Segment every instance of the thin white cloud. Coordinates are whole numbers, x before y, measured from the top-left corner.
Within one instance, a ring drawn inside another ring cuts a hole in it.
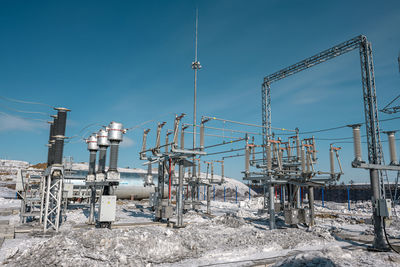
[[[130,138],[126,136],[125,137],[124,135],[123,140],[121,143],[121,147],[125,148],[127,147],[131,147],[135,145],[135,142]]]
[[[27,131],[32,132],[36,131],[40,129],[44,129],[48,126],[47,125],[45,121],[38,121],[26,119],[8,114],[6,113],[0,113],[0,132],[21,131]]]

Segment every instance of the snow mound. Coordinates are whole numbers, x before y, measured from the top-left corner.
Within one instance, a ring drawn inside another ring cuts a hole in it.
[[[214,220],[214,222],[219,223],[232,228],[238,228],[242,226],[246,223],[243,218],[237,216],[231,213],[229,213],[222,216],[216,217]]]
[[[40,266],[129,266],[145,266],[149,264],[176,263],[193,258],[221,253],[232,250],[251,249],[258,251],[273,251],[288,248],[293,248],[300,244],[305,245],[317,241],[324,242],[321,238],[300,229],[284,229],[277,231],[267,231],[251,223],[246,223],[244,219],[230,214],[219,218],[209,219],[191,223],[184,228],[174,229],[156,226],[139,227],[127,230],[115,229],[72,229],[68,231],[63,231],[49,239],[35,244],[29,248],[17,251],[14,255],[10,255],[4,263],[10,266],[32,266],[32,264]]]

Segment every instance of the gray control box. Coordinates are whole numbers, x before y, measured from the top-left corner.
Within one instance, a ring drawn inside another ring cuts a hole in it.
[[[378,216],[385,217],[389,218],[390,217],[392,216],[391,205],[391,200],[389,199],[377,199],[376,202],[376,207]]]
[[[284,210],[285,223],[291,225],[297,224],[299,223],[298,216],[298,210],[296,209],[291,209],[289,210]]]
[[[99,203],[100,203],[99,207],[98,220],[100,222],[113,222],[115,221],[116,207],[116,196],[111,196],[101,195],[99,199]]]
[[[310,215],[310,210],[308,209],[299,209],[298,214],[298,219],[299,223],[301,223],[310,224],[311,220]]]

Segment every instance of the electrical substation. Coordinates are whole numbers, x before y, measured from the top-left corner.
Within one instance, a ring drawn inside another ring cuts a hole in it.
[[[129,128],[117,118],[105,125],[95,124],[81,141],[81,150],[88,154],[87,163],[78,163],[64,155],[64,146],[73,140],[67,121],[75,112],[65,107],[54,107],[48,126],[47,161],[42,168],[22,167],[16,173],[15,192],[20,205],[14,215],[18,213],[18,222],[13,226],[0,227],[8,238],[17,238],[21,234],[29,234],[35,241],[45,237],[48,243],[34,246],[32,252],[17,252],[5,259],[11,264],[25,266],[27,255],[44,255],[39,253],[44,246],[51,253],[70,242],[78,250],[93,249],[93,254],[81,252],[79,265],[136,266],[166,263],[193,266],[211,266],[214,258],[230,246],[235,247],[235,253],[253,246],[253,256],[272,247],[279,252],[275,257],[243,260],[239,258],[216,260],[216,265],[246,266],[267,265],[297,255],[293,249],[304,240],[315,246],[326,246],[326,253],[341,254],[345,249],[360,250],[356,253],[400,253],[400,235],[397,231],[398,219],[400,165],[397,152],[396,129],[381,128],[380,112],[393,116],[387,120],[399,119],[393,115],[400,110],[395,104],[400,95],[378,110],[372,45],[364,35],[357,36],[264,77],[260,77],[261,107],[261,124],[252,123],[205,114],[197,114],[197,89],[198,72],[202,69],[197,54],[197,32],[198,22],[196,16],[195,57],[191,65],[194,75],[193,121],[189,121],[185,113],[163,115],[162,119],[153,120]],[[361,85],[364,121],[311,131],[300,129],[295,125],[281,125],[279,120],[273,120],[274,86],[276,82],[353,51],[359,53],[361,72]],[[134,140],[140,145],[131,154],[143,164],[136,169],[122,168],[118,164],[124,139],[135,130],[140,132],[141,140]],[[341,138],[353,145],[353,161],[343,157],[344,150],[334,135],[329,145],[318,137],[318,133],[331,131],[344,128],[352,137]],[[360,169],[370,178],[367,185],[345,184],[342,180],[345,175],[344,166]],[[331,188],[345,192],[346,204],[324,199]],[[242,162],[236,180],[226,175],[231,159],[238,159]],[[358,186],[368,190],[368,200],[352,199],[349,193]],[[359,236],[349,235],[350,231],[359,231],[360,227],[367,232]],[[208,258],[200,258],[211,250],[214,254]],[[327,159],[327,165],[321,166],[321,159]],[[388,151],[389,159],[385,160],[384,151]],[[363,158],[363,150],[367,152],[368,158]],[[394,183],[388,178],[395,175]],[[291,247],[280,242],[292,243]],[[343,188],[335,189],[340,183]]]

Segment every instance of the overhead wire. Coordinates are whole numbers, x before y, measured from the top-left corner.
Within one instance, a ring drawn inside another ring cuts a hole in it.
[[[7,101],[12,102],[27,104],[39,105],[46,106],[51,108],[55,108],[54,107],[45,103],[44,103],[29,101],[22,100],[10,98],[4,96],[0,96],[0,98]]]
[[[7,116],[14,117],[26,120],[30,120],[43,122],[47,123],[47,121],[43,119],[32,118],[28,117],[22,117],[14,115],[4,112],[0,111],[1,114],[3,114]]]
[[[11,108],[5,105],[0,104],[0,106],[8,110],[20,113],[33,114],[39,114],[47,116],[50,116],[50,114],[44,112],[34,111],[18,110],[20,109]]]

